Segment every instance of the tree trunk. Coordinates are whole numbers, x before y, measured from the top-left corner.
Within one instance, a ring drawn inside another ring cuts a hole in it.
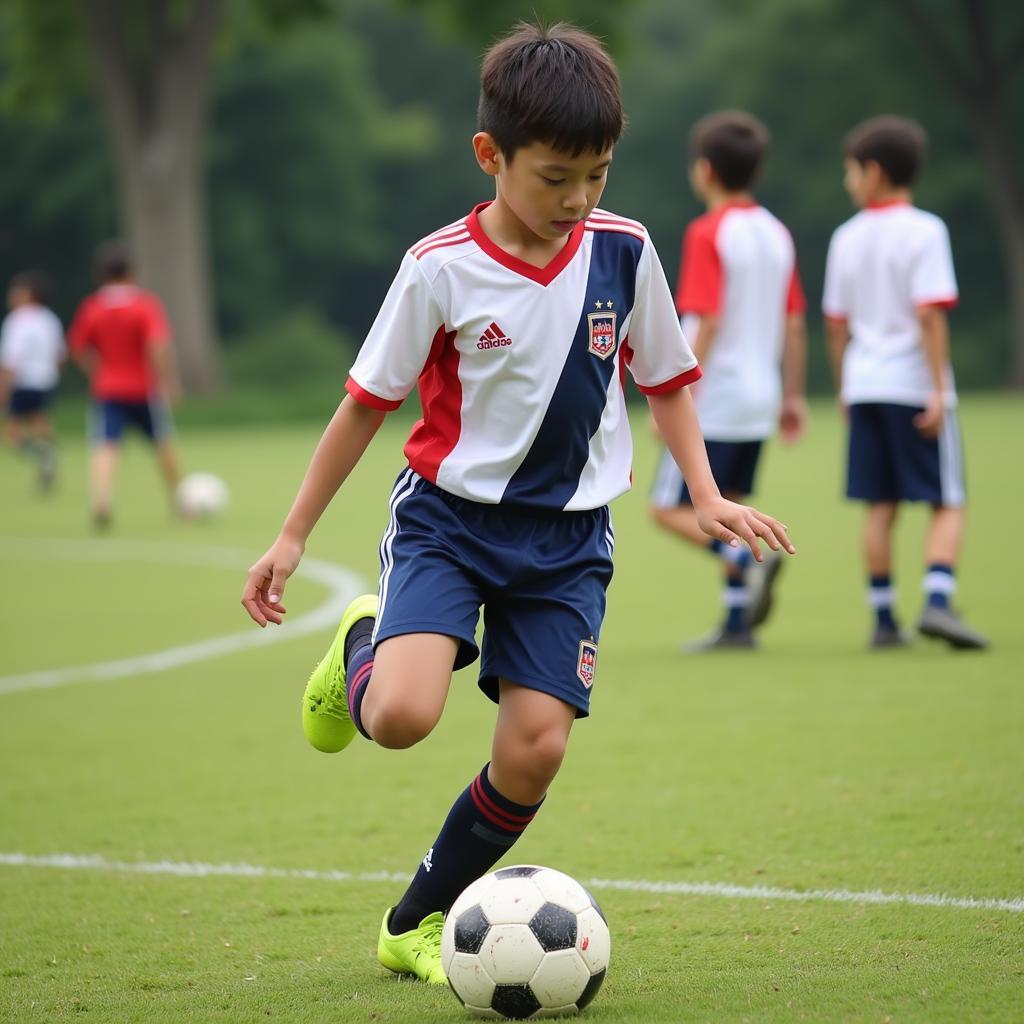
[[[193,0],[191,8],[182,18],[172,0],[149,0],[145,5],[143,41],[128,38],[128,7],[134,7],[133,19],[140,16],[136,3],[123,4],[116,0],[88,0],[86,7],[100,90],[114,150],[125,233],[134,253],[140,282],[161,296],[169,314],[184,390],[195,395],[219,389],[221,376],[211,305],[206,243],[202,157],[209,89],[210,50],[220,11],[220,0]]]

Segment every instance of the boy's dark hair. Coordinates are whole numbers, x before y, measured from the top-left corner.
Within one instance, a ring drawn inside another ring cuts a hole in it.
[[[94,275],[97,282],[102,284],[125,279],[131,274],[133,264],[130,250],[126,244],[119,240],[113,240],[102,243],[97,247],[94,258]]]
[[[723,187],[730,191],[739,191],[747,188],[756,176],[771,141],[770,132],[760,120],[746,112],[726,110],[710,114],[696,122],[690,131],[689,144],[691,159],[703,158],[707,160]]]
[[[489,49],[482,63],[478,121],[479,130],[489,133],[506,159],[510,162],[516,150],[538,141],[576,157],[586,150],[602,154],[619,140],[625,124],[617,68],[597,37],[564,22],[547,27],[522,22]]]
[[[41,271],[29,270],[17,274],[10,280],[9,290],[23,290],[31,296],[33,302],[42,305],[48,305],[52,290],[49,277]]]
[[[898,187],[911,185],[916,178],[924,159],[927,149],[927,134],[921,125],[912,119],[889,115],[872,118],[858,124],[846,136],[843,147],[844,155],[863,165],[871,161],[876,162],[882,169],[891,184]]]

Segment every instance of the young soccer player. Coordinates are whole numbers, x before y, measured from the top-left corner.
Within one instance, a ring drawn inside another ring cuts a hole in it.
[[[707,212],[692,222],[685,233],[676,303],[684,332],[704,373],[693,397],[714,477],[726,497],[739,502],[751,493],[762,446],[779,426],[784,442],[797,441],[805,427],[806,305],[796,266],[794,246],[786,227],[754,199],[750,189],[760,170],[771,137],[763,124],[748,113],[722,110],[698,121],[690,132],[690,180],[694,193],[706,204]],[[663,453],[651,495],[651,515],[658,525],[720,559],[724,570],[724,622],[707,637],[683,648],[689,652],[756,647],[754,631],[769,615],[782,556],[771,551],[763,563],[755,560],[748,549],[731,547],[701,530],[687,481],[669,449]]]
[[[92,513],[95,524],[102,529],[110,524],[113,507],[113,489],[122,436],[126,426],[140,431],[153,445],[164,481],[172,498],[181,476],[169,408],[177,394],[177,382],[171,357],[169,328],[160,298],[135,284],[129,252],[121,242],[108,242],[98,248],[94,263],[99,289],[82,302],[69,329],[72,356],[90,379],[93,404],[90,416],[91,451],[90,472]]]
[[[475,158],[495,185],[494,198],[410,248],[351,371],[345,396],[322,438],[277,540],[249,571],[241,602],[259,626],[282,622],[284,585],[300,560],[308,535],[384,420],[418,386],[423,415],[404,446],[407,465],[396,478],[381,548],[380,594],[359,598],[346,610],[331,648],[309,679],[301,707],[308,741],[324,752],[340,751],[358,732],[385,748],[407,748],[430,734],[442,712],[454,670],[475,660],[478,610],[485,609],[480,688],[498,707],[490,760],[457,799],[400,902],[383,915],[377,957],[390,970],[443,984],[439,939],[445,913],[465,886],[494,866],[533,820],[559,768],[573,722],[589,713],[614,542],[608,502],[630,487],[631,444],[621,379],[627,368],[646,395],[667,444],[686,470],[701,526],[727,544],[792,549],[784,526],[767,515],[722,499],[711,475],[687,385],[701,374],[678,326],[665,276],[645,230],[638,222],[596,209],[623,124],[617,69],[596,39],[575,28],[521,26],[490,49],[483,64]]]
[[[66,354],[63,329],[58,317],[45,305],[46,282],[40,273],[28,272],[13,277],[7,295],[9,312],[0,326],[0,406],[7,409],[7,441],[32,457],[36,463],[40,490],[51,489],[55,479],[57,466],[53,426],[48,412]]]
[[[947,310],[955,305],[958,295],[947,228],[937,216],[914,207],[912,188],[926,150],[926,136],[920,125],[908,119],[884,115],[855,126],[845,140],[845,188],[861,211],[837,229],[829,246],[823,304],[829,351],[838,390],[849,421],[847,496],[867,503],[864,537],[869,603],[876,614],[871,648],[899,647],[909,643],[895,616],[892,577],[892,534],[901,502],[928,502],[933,509],[925,546],[924,603],[917,630],[959,648],[984,648],[987,640],[964,623],[950,605],[964,527],[965,492],[955,384],[949,358]]]

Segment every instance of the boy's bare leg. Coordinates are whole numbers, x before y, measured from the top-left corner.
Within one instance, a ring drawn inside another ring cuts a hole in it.
[[[698,525],[696,513],[691,505],[686,504],[670,507],[664,507],[652,506],[650,513],[654,522],[659,526],[700,548],[706,548],[710,539]]]
[[[91,455],[89,471],[92,506],[92,512],[97,525],[104,526],[108,524],[112,513],[113,487],[119,455],[119,444],[104,441],[96,445]]]
[[[492,747],[492,757],[488,773],[490,781],[502,795],[519,804],[536,804],[542,800],[562,763],[570,731],[576,716],[576,709],[550,694],[520,686],[501,679],[499,683],[500,703]]]
[[[896,503],[868,503],[864,526],[863,545],[866,567],[870,577],[891,576],[892,556],[892,531],[897,518],[898,507]]]
[[[939,506],[934,508],[925,543],[925,557],[928,564],[939,563],[955,567],[959,557],[964,529],[965,511],[962,507],[947,507]]]
[[[398,636],[382,641],[374,652],[372,673],[360,709],[361,724],[375,743],[387,748],[407,748],[425,738],[438,723],[446,701],[459,643],[455,638],[434,633],[418,633]]]
[[[176,489],[181,479],[180,464],[175,444],[170,439],[156,443],[155,448],[158,464],[166,486],[173,500]]]
[[[54,445],[54,431],[49,415],[44,411],[33,413],[28,422],[28,432],[35,441],[36,447],[36,455],[39,471],[39,482],[42,490],[48,490],[52,487],[56,474],[56,453]]]

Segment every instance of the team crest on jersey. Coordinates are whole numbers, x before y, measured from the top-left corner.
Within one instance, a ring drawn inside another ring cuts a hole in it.
[[[615,351],[617,336],[617,312],[610,309],[597,312],[588,313],[589,343],[588,347],[590,352],[604,360]],[[599,302],[595,304],[601,309],[605,303]],[[608,306],[613,304],[609,299]]]
[[[597,644],[593,639],[580,641],[577,671],[578,676],[585,688],[590,689],[594,681],[596,666]]]

